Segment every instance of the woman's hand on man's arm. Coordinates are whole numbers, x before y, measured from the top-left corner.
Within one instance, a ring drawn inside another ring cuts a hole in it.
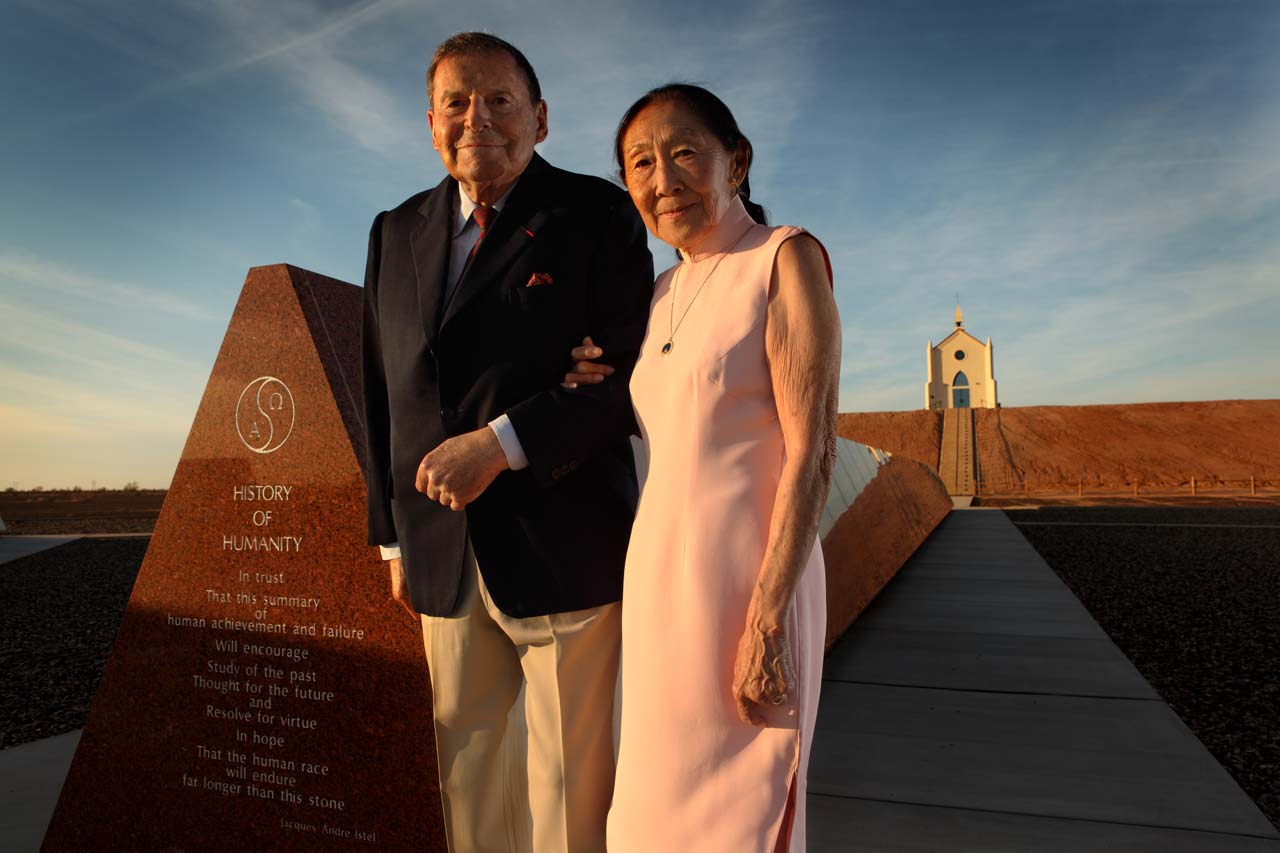
[[[591,336],[583,338],[583,345],[570,350],[571,367],[561,386],[570,390],[575,389],[581,384],[595,384],[601,382],[606,377],[614,373],[614,368],[607,364],[589,360],[601,358],[604,351],[593,343]]]

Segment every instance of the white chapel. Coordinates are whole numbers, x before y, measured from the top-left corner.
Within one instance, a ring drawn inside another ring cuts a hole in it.
[[[962,309],[957,305],[954,317],[955,329],[935,347],[930,340],[926,351],[927,360],[926,409],[967,408],[998,408],[996,381],[993,372],[993,350],[990,338],[984,344],[964,329]]]

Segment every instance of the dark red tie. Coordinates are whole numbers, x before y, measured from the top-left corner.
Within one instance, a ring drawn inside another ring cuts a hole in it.
[[[468,254],[464,269],[468,266],[474,257],[490,226],[499,213],[491,207],[483,206],[476,206],[472,213],[472,218],[481,230],[476,242]]]

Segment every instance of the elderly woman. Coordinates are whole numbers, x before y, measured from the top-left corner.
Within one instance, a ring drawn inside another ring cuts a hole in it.
[[[825,249],[800,227],[766,227],[762,208],[748,200],[752,148],[724,103],[703,88],[675,83],[648,92],[624,114],[614,148],[625,186],[650,232],[679,251],[680,262],[657,278],[646,338],[630,384],[636,416],[650,459],[628,550],[623,593],[621,745],[607,838],[610,852],[665,850],[733,853],[804,849],[805,779],[819,693],[825,625],[825,578],[817,532],[833,461],[840,336]],[[609,380],[599,347],[577,347],[566,386]]]

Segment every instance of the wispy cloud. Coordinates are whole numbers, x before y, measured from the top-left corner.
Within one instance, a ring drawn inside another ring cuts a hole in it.
[[[168,486],[189,425],[171,412],[172,407],[153,400],[98,394],[77,387],[51,389],[46,378],[15,376],[8,370],[0,367],[0,419],[6,426],[0,433],[0,459],[4,459],[4,486],[62,488],[93,483],[116,488],[133,481],[150,488]]]
[[[36,356],[23,368],[6,352],[0,367],[0,454],[6,483],[52,487],[87,486],[93,481],[117,487],[131,481],[150,487],[167,486],[199,400],[201,384],[208,372],[157,348],[0,302],[7,325],[3,348]]]
[[[42,133],[128,111],[187,90],[210,85],[250,69],[275,66],[283,70],[302,90],[306,97],[335,123],[337,128],[368,149],[388,155],[410,134],[411,124],[401,119],[392,98],[376,79],[340,57],[339,42],[354,31],[412,5],[410,0],[368,0],[336,14],[326,15],[317,3],[284,1],[276,3],[180,3],[145,20],[123,7],[81,3],[72,10],[52,9],[43,4],[26,3],[30,9],[51,15],[137,59],[167,70],[145,85],[84,111],[67,114],[50,124],[26,129],[27,133]],[[224,45],[223,55],[191,68],[190,40]],[[169,36],[155,39],[156,32]]]
[[[34,430],[43,429],[48,425],[64,435],[83,435],[104,430],[155,435],[184,435],[190,426],[190,414],[174,408],[169,395],[138,391],[123,394],[118,387],[106,390],[87,382],[63,379],[44,373],[0,365],[0,395],[9,400],[21,401],[20,409],[28,413],[27,417],[5,422],[14,429],[24,423]]]
[[[89,485],[91,481],[118,486],[131,481],[152,487],[166,487],[198,403],[207,369],[162,348],[106,332],[46,312],[0,300],[0,316],[5,317],[5,334],[0,346],[0,419],[0,453],[6,482],[53,487]]]
[[[383,79],[360,67],[351,57],[361,54],[358,45],[344,44],[363,28],[370,41],[384,39],[385,33],[370,26],[412,6],[410,0],[372,0],[327,18],[318,5],[308,0],[284,0],[280,2],[252,2],[214,5],[221,26],[247,51],[236,70],[269,60],[337,130],[367,150],[392,158],[404,157],[408,141],[424,135],[425,116],[407,110],[405,104],[399,103]]]
[[[5,346],[18,349],[55,362],[70,362],[91,368],[98,381],[106,380],[142,390],[154,391],[166,387],[155,378],[176,373],[203,377],[208,368],[169,350],[61,317],[49,311],[0,300],[0,311],[6,320]]]
[[[40,258],[21,251],[0,249],[0,279],[28,288],[45,289],[70,294],[80,299],[108,305],[126,305],[133,309],[150,310],[174,316],[198,319],[211,319],[213,315],[208,309],[173,291],[165,291],[112,281],[85,273],[58,262]]]

